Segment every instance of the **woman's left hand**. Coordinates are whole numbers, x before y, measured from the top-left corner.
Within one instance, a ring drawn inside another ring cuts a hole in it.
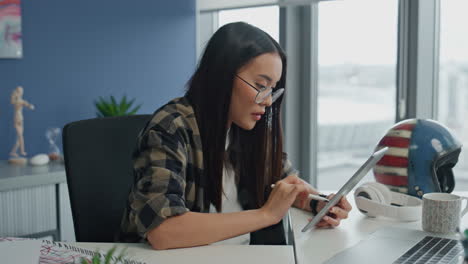
[[[351,205],[344,196],[335,206],[331,208],[329,212],[316,226],[316,227],[320,228],[335,227],[339,225],[342,219],[346,219],[349,213],[352,209]],[[307,187],[307,192],[300,193],[294,203],[294,207],[308,211],[312,211],[309,205],[310,200],[308,197],[309,194],[316,194],[320,193],[307,183],[295,175],[290,175],[284,179],[285,181],[291,184],[303,184]],[[316,208],[317,212],[321,210],[326,204],[325,202],[319,201]],[[335,194],[331,194],[326,197],[330,200]],[[311,221],[311,219],[308,220]]]
[[[322,218],[320,222],[315,227],[322,228],[335,227],[339,225],[342,219],[344,219],[348,218],[348,213],[352,210],[352,206],[351,205],[346,198],[347,197],[343,197],[335,206],[330,209],[328,214]],[[326,204],[326,202],[320,201],[319,201],[317,205],[317,212],[319,212]],[[334,194],[333,194],[327,196],[327,197],[330,201]]]

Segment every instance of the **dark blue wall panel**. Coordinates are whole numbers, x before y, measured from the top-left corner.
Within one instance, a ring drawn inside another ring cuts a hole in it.
[[[68,122],[95,117],[94,100],[101,96],[107,97],[113,95],[119,98],[124,94],[142,104],[141,113],[151,113],[158,107],[170,99],[183,94],[187,82],[195,66],[195,0],[185,0],[159,1],[153,0],[127,1],[117,0],[85,0],[75,1],[49,0],[29,1],[22,1],[23,58],[18,60],[8,59],[0,59],[0,159],[7,159],[16,137],[12,124],[13,116],[13,108],[10,102],[10,95],[15,86],[22,85],[25,90],[24,99],[37,106],[34,112],[24,108],[26,149],[29,156],[39,153],[48,153],[48,145],[44,134],[48,127],[62,127]]]

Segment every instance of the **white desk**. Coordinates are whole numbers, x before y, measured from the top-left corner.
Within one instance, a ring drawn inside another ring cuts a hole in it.
[[[302,233],[301,230],[311,217],[310,213],[295,208],[291,209],[291,214],[293,225],[296,245],[297,263],[301,264],[316,263],[322,263],[341,251],[354,245],[379,229],[390,226],[411,229],[421,230],[421,222],[401,222],[386,218],[369,218],[359,212],[355,205],[352,194],[347,197],[353,207],[348,219],[342,221],[339,227],[331,229],[315,229]],[[134,255],[136,260],[141,260],[150,263],[185,263],[189,261],[193,263],[238,263],[242,264],[253,263],[294,263],[292,246],[207,246],[194,248],[160,251],[156,251],[145,245],[139,244],[129,244],[129,252]],[[110,243],[76,243],[77,246],[84,247],[93,250],[97,248],[108,249],[115,245]],[[462,228],[468,227],[468,215],[462,219]],[[459,195],[468,195],[468,192],[464,192]]]
[[[312,216],[308,213],[298,209],[292,209],[291,214],[293,224],[296,246],[296,252],[298,260],[297,264],[314,263],[322,263],[339,252],[356,244],[360,241],[379,229],[390,226],[411,229],[422,230],[421,221],[413,222],[400,222],[387,218],[370,218],[361,213],[356,207],[352,193],[350,193],[347,198],[353,207],[348,219],[342,221],[339,227],[332,229],[314,229],[303,233],[301,230],[309,220],[306,220]],[[461,228],[468,228],[468,213],[462,220]],[[459,192],[458,195],[468,196],[468,192]]]
[[[119,247],[128,247],[127,252],[127,256],[133,260],[143,261],[148,264],[173,263],[208,264],[212,263],[217,264],[221,263],[226,264],[257,264],[261,263],[272,264],[294,264],[293,246],[261,246],[223,245],[205,246],[192,248],[168,250],[164,250],[158,251],[153,249],[149,246],[144,244],[117,244]],[[68,243],[91,250],[101,249],[105,251],[111,248],[116,244],[112,243]]]
[[[91,250],[99,249],[106,251],[116,245],[120,248],[127,247],[128,257],[135,260],[142,261],[148,264],[155,263],[185,263],[200,264],[211,263],[216,264],[220,263],[233,264],[265,263],[270,264],[295,264],[292,246],[235,246],[221,245],[205,246],[192,248],[156,251],[145,244],[86,243],[67,243]],[[405,223],[383,218],[368,218],[358,211],[354,204],[353,197],[349,194],[348,199],[354,207],[350,214],[348,219],[344,220],[339,227],[332,229],[316,229],[302,233],[301,230],[311,216],[311,214],[298,209],[291,210],[296,245],[297,263],[301,264],[316,263],[322,263],[341,251],[354,245],[378,229],[391,226],[417,230],[421,230],[421,221]],[[468,227],[468,215],[462,219],[462,228]],[[468,196],[468,192],[457,194]]]

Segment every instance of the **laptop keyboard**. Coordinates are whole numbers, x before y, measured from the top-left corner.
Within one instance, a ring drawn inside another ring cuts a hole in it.
[[[463,247],[458,240],[443,238],[428,236],[426,236],[419,242],[394,262],[395,263],[457,263],[459,256],[463,256]]]

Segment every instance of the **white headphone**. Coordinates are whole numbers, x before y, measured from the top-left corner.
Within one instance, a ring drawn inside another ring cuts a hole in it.
[[[383,216],[396,219],[402,221],[417,221],[421,219],[422,207],[422,201],[418,198],[412,196],[391,191],[387,186],[377,182],[366,182],[355,190],[354,195],[356,205],[361,212],[371,217]]]

